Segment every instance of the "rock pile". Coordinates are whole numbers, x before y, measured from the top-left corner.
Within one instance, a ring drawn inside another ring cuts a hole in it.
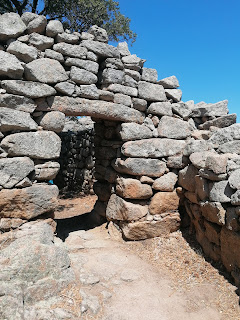
[[[65,30],[59,21],[47,21],[45,17],[25,12],[22,17],[13,13],[1,15],[0,27],[0,75],[1,79],[0,110],[0,188],[0,205],[1,215],[9,226],[17,225],[16,219],[30,219],[54,208],[57,192],[57,188],[43,183],[55,177],[60,167],[55,160],[60,156],[61,142],[58,134],[63,129],[65,116],[91,116],[95,124],[95,177],[98,181],[94,184],[94,190],[98,197],[94,212],[119,224],[125,238],[136,240],[166,234],[179,228],[180,223],[179,206],[184,205],[196,230],[197,238],[208,255],[215,260],[222,260],[227,269],[237,278],[240,265],[240,257],[237,250],[240,240],[239,210],[240,204],[240,125],[236,123],[236,114],[228,115],[228,101],[222,101],[212,104],[181,101],[182,93],[177,78],[173,76],[159,80],[156,70],[143,67],[145,60],[130,54],[126,43],[121,43],[116,47],[108,45],[106,31],[93,25],[88,32],[78,33]]]

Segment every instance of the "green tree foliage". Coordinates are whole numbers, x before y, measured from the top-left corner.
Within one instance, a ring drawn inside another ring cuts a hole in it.
[[[16,12],[21,14],[27,11],[47,16],[48,19],[58,19],[63,22],[65,27],[71,30],[82,32],[83,31],[87,31],[91,25],[97,25],[106,29],[108,33],[110,40],[115,41],[124,40],[134,42],[136,38],[136,34],[130,29],[130,19],[124,16],[120,11],[119,2],[111,0],[0,0],[0,13],[2,14],[6,12]]]

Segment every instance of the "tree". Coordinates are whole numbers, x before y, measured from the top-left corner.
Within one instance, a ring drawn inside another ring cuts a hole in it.
[[[0,0],[0,14],[8,12],[16,12],[21,15],[25,12],[28,11],[42,15],[45,15],[49,20],[54,19],[58,19],[63,22],[64,26],[72,31],[78,31],[80,32],[87,31],[91,25],[97,25],[107,30],[110,41],[116,41],[125,40],[133,43],[136,39],[136,35],[130,28],[130,19],[124,16],[120,11],[119,2],[111,0]]]

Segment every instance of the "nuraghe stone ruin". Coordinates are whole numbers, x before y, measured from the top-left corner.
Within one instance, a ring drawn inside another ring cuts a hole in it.
[[[5,231],[15,228],[36,217],[53,210],[57,204],[58,190],[57,185],[51,185],[47,182],[56,177],[60,166],[58,160],[61,149],[61,140],[58,135],[64,127],[65,116],[90,116],[95,123],[95,177],[98,181],[93,188],[98,197],[93,214],[103,216],[119,225],[125,239],[138,240],[167,234],[178,229],[180,225],[179,207],[184,207],[196,232],[196,237],[207,256],[216,261],[221,261],[238,283],[239,278],[240,258],[240,226],[239,222],[240,208],[240,124],[236,124],[236,114],[228,115],[228,102],[207,103],[181,102],[182,93],[175,75],[158,81],[157,70],[142,67],[146,61],[130,53],[126,43],[121,43],[116,47],[107,44],[108,38],[105,30],[93,25],[88,32],[81,33],[65,31],[59,21],[47,21],[46,17],[26,12],[21,17],[13,12],[0,16],[0,153],[0,229]]]

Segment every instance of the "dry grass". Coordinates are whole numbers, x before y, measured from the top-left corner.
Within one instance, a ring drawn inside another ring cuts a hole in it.
[[[240,320],[239,296],[236,293],[236,288],[210,263],[205,260],[201,248],[194,239],[194,237],[184,234],[188,241],[183,236],[182,231],[178,231],[167,237],[151,239],[137,242],[129,242],[127,246],[145,260],[152,263],[157,269],[166,274],[172,279],[174,292],[186,292],[202,286],[207,286],[216,292],[217,292],[217,301],[215,296],[213,300],[209,301],[204,301],[205,306],[214,306],[219,310],[222,320]]]

